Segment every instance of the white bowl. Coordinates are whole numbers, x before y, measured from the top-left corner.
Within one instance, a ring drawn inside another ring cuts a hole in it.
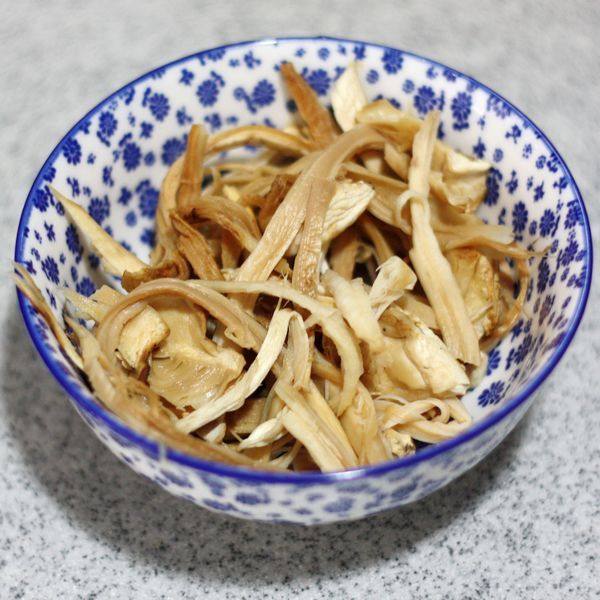
[[[82,377],[63,356],[46,325],[22,296],[18,296],[23,316],[36,348],[88,426],[120,459],[173,494],[210,509],[250,519],[311,524],[353,519],[418,500],[442,487],[483,459],[516,425],[567,348],[581,319],[590,286],[592,256],[591,237],[584,204],[569,170],[545,135],[515,107],[480,83],[452,69],[413,54],[372,44],[327,38],[304,38],[246,42],[201,52],[153,70],[103,100],[65,135],[43,166],[25,203],[18,231],[15,259],[26,266],[59,315],[63,303],[59,287],[68,286],[88,295],[103,279],[97,259],[87,248],[49,192],[50,183],[84,205],[102,226],[144,258],[152,245],[154,215],[160,182],[170,164],[183,150],[190,123],[201,122],[211,131],[239,124],[262,123],[283,126],[289,122],[289,109],[277,69],[282,61],[293,61],[325,102],[333,80],[351,60],[357,60],[369,98],[383,96],[424,114],[433,107],[442,110],[442,133],[450,145],[493,162],[488,197],[480,212],[488,221],[511,225],[521,242],[538,250],[551,246],[548,255],[532,262],[532,279],[523,319],[490,355],[488,375],[464,400],[475,421],[471,429],[452,440],[422,449],[412,456],[371,467],[336,473],[267,473],[203,461],[160,445],[128,428],[93,398]]]

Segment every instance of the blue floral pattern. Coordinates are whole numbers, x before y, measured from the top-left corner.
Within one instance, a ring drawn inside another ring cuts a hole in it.
[[[324,102],[341,70],[353,59],[359,60],[368,98],[385,97],[422,115],[435,108],[442,112],[443,131],[457,148],[494,163],[488,182],[489,193],[479,212],[490,223],[505,223],[532,252],[551,248],[544,256],[530,258],[531,282],[527,292],[526,315],[488,356],[487,374],[481,384],[464,398],[477,427],[487,416],[506,406],[538,377],[545,364],[563,350],[590,283],[590,253],[585,212],[573,178],[544,136],[503,99],[457,72],[401,51],[348,41],[317,39],[240,45],[203,52],[151,73],[104,102],[66,136],[36,179],[25,208],[16,253],[60,318],[63,298],[58,289],[66,284],[87,296],[100,281],[99,260],[65,217],[63,206],[50,194],[50,184],[87,208],[94,219],[145,259],[154,243],[153,217],[164,172],[184,151],[190,122],[203,122],[210,132],[235,124],[262,123],[286,126],[291,115],[277,69],[284,60],[292,60]],[[244,474],[221,465],[191,466],[180,456],[132,433],[97,405],[77,372],[64,357],[43,320],[24,301],[23,312],[36,343],[53,370],[73,392],[70,400],[97,435],[122,461],[171,492],[207,508],[246,518],[310,524],[354,518],[417,500],[451,481],[490,452],[511,430],[534,399],[531,395],[493,425],[464,442],[419,450],[415,458],[337,480],[311,476],[276,482],[261,474]]]

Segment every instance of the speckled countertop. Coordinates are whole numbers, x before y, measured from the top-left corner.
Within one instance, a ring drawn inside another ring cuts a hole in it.
[[[211,514],[172,497],[123,466],[90,434],[34,353],[19,316],[12,287],[7,281],[0,289],[2,328],[0,422],[0,598],[368,598],[591,598],[600,595],[598,570],[600,485],[600,379],[600,293],[595,284],[585,320],[569,352],[540,399],[513,434],[487,460],[447,488],[416,505],[356,523],[309,529],[254,524]],[[162,2],[35,3],[2,1],[0,25],[0,153],[2,266],[7,276],[20,209],[34,176],[56,141],[81,115],[109,92],[151,67],[199,49],[230,41],[265,36],[316,33],[362,38],[411,49],[463,70],[503,93],[541,126],[561,151],[580,186],[590,212],[596,246],[600,232],[600,146],[599,141],[600,51],[594,39],[600,29],[600,7],[597,2],[490,2],[479,0],[435,2],[358,1]]]

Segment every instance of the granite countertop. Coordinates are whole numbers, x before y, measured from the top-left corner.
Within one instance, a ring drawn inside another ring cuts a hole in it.
[[[121,464],[91,435],[33,351],[17,309],[14,292],[8,280],[0,289],[3,341],[1,345],[0,460],[0,598],[364,598],[368,596],[403,598],[593,598],[600,594],[597,563],[599,545],[600,465],[599,431],[600,296],[597,275],[586,317],[573,345],[539,400],[513,434],[484,462],[450,486],[418,504],[355,523],[309,529],[242,522],[204,511],[168,495]],[[29,186],[48,153],[66,129],[102,97],[152,66],[219,43],[263,36],[321,33],[389,43],[430,56],[475,76],[513,101],[547,132],[568,162],[588,204],[596,246],[600,232],[600,206],[595,195],[600,188],[599,143],[600,52],[596,40],[600,25],[598,2],[489,2],[480,0],[387,2],[328,1],[290,2],[238,2],[120,2],[105,0],[99,3],[5,3],[0,28],[1,132],[0,163],[3,215],[0,225],[2,265],[8,277],[18,217]]]

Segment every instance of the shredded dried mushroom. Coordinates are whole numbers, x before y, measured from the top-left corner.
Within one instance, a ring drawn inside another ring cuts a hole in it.
[[[210,136],[198,124],[191,128],[185,154],[171,166],[163,181],[156,218],[157,244],[146,263],[111,238],[80,206],[53,190],[68,216],[101,257],[106,272],[121,278],[123,292],[104,286],[87,298],[65,288],[65,327],[58,321],[22,265],[17,265],[17,285],[48,322],[66,354],[85,375],[99,401],[140,432],[198,457],[258,468],[333,471],[381,462],[415,452],[420,444],[447,440],[468,428],[472,419],[459,398],[480,379],[486,363],[486,351],[510,330],[521,312],[528,283],[527,251],[516,244],[509,229],[484,223],[474,212],[485,195],[489,163],[466,156],[436,139],[440,115],[433,111],[423,120],[382,100],[368,103],[354,63],[338,78],[332,93],[333,115],[292,65],[284,64],[281,71],[289,93],[299,108],[299,122],[283,130],[260,126],[243,126]],[[264,154],[249,160],[218,161],[211,156],[247,144],[264,147]]]

